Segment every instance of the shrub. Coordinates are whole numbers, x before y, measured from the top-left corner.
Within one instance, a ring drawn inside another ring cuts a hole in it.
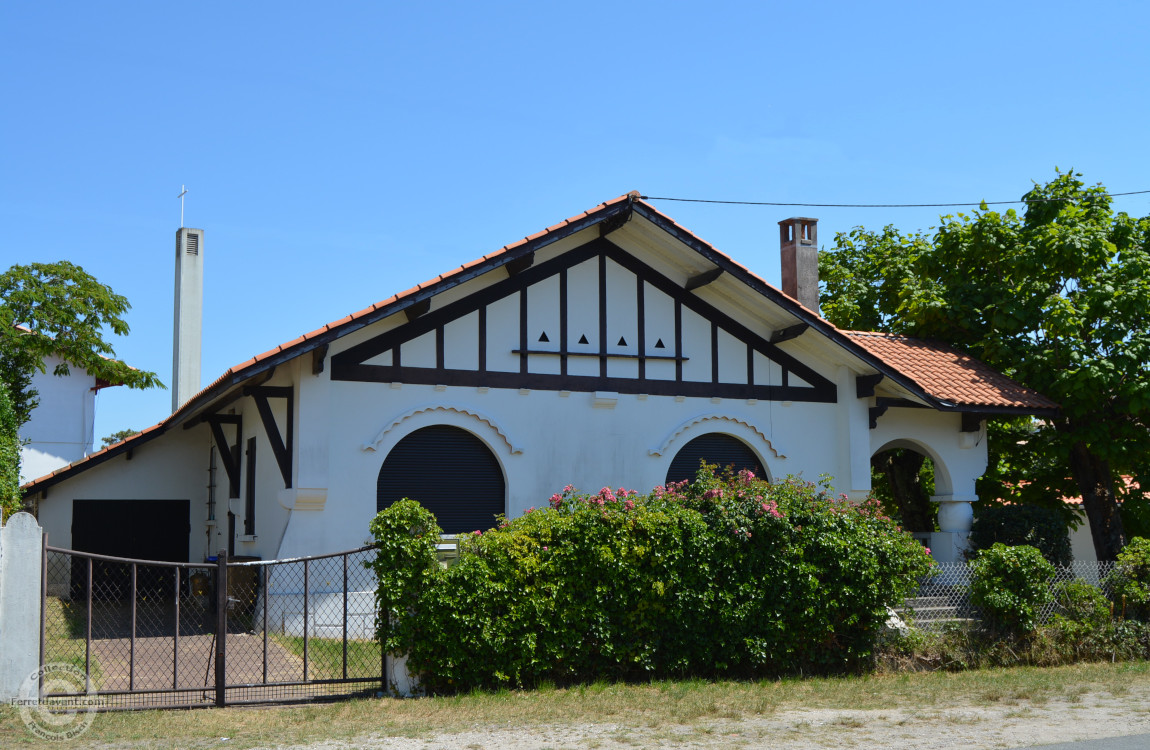
[[[385,652],[395,652],[405,646],[411,636],[402,629],[413,623],[407,616],[417,604],[420,596],[429,582],[438,573],[437,546],[441,532],[432,513],[413,500],[403,499],[377,514],[368,528],[376,542],[377,554],[371,566],[377,577],[377,634]]]
[[[970,543],[972,551],[987,550],[997,543],[1010,546],[1029,545],[1037,548],[1048,561],[1055,565],[1070,565],[1072,558],[1069,531],[1063,515],[1053,509],[1030,505],[986,505],[977,509],[977,514],[971,528]]]
[[[1097,587],[1079,579],[1074,581],[1066,582],[1057,585],[1052,592],[1057,615],[1073,622],[1094,627],[1102,627],[1111,620],[1112,605],[1103,592]]]
[[[1120,612],[1125,616],[1145,621],[1150,619],[1150,539],[1135,537],[1118,553],[1116,566],[1111,578],[1113,599]]]
[[[1036,548],[1026,545],[1012,546],[996,543],[990,548],[978,553],[971,565],[971,602],[982,610],[985,621],[993,628],[1012,633],[1023,633],[1033,631],[1037,624],[1041,609],[1052,600],[1049,582],[1054,573],[1054,568]]]
[[[931,564],[928,553],[871,504],[855,505],[816,486],[791,479],[774,486],[745,473],[716,475],[706,466],[693,483],[657,488],[648,495],[606,488],[593,495],[578,495],[570,487],[552,497],[549,506],[462,540],[459,563],[423,579],[417,603],[408,612],[392,647],[408,652],[408,664],[433,693],[475,688],[689,675],[760,675],[804,671],[833,672],[859,668],[867,661],[887,615],[885,608],[908,595]],[[404,534],[402,523],[372,525],[376,535]]]

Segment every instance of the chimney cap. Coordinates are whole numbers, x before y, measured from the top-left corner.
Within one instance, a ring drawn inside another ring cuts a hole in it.
[[[781,225],[789,224],[795,222],[806,222],[817,223],[819,219],[811,217],[792,217],[787,219],[779,221],[778,224]]]

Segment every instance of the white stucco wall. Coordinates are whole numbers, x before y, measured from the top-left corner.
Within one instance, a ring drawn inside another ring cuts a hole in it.
[[[114,457],[48,489],[47,496],[38,500],[38,518],[41,525],[48,533],[48,544],[55,547],[72,548],[72,501],[77,499],[90,500],[152,499],[169,500],[189,500],[191,532],[189,540],[189,555],[191,560],[203,560],[206,547],[205,525],[208,454],[208,431],[205,425],[189,430],[176,429],[133,449],[131,461],[124,455]]]
[[[32,411],[30,419],[19,431],[20,438],[28,442],[21,447],[20,483],[38,478],[83,457],[92,451],[96,392],[96,379],[84,370],[71,366],[69,376],[58,377],[52,374],[60,359],[52,355],[46,362],[45,373],[35,372],[31,386],[39,392],[39,405]]]

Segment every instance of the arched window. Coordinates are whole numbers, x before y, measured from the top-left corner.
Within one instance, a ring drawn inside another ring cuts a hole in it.
[[[665,480],[667,484],[684,480],[693,480],[698,472],[701,460],[717,465],[720,469],[730,465],[736,471],[749,468],[758,478],[766,479],[767,475],[755,453],[743,442],[726,434],[716,433],[708,433],[695,438],[682,447],[673,459]]]
[[[505,512],[505,483],[498,460],[481,440],[463,429],[445,425],[436,425],[417,430],[406,436],[389,452],[380,470],[377,483],[377,512],[404,498],[414,499],[435,514],[439,525],[445,533],[463,533],[491,528],[495,522],[495,515]]]

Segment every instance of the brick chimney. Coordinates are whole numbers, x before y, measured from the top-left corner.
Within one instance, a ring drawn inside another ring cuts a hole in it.
[[[817,238],[817,218],[793,217],[779,222],[782,278],[782,288],[785,293],[796,299],[805,307],[818,314],[819,305]]]

